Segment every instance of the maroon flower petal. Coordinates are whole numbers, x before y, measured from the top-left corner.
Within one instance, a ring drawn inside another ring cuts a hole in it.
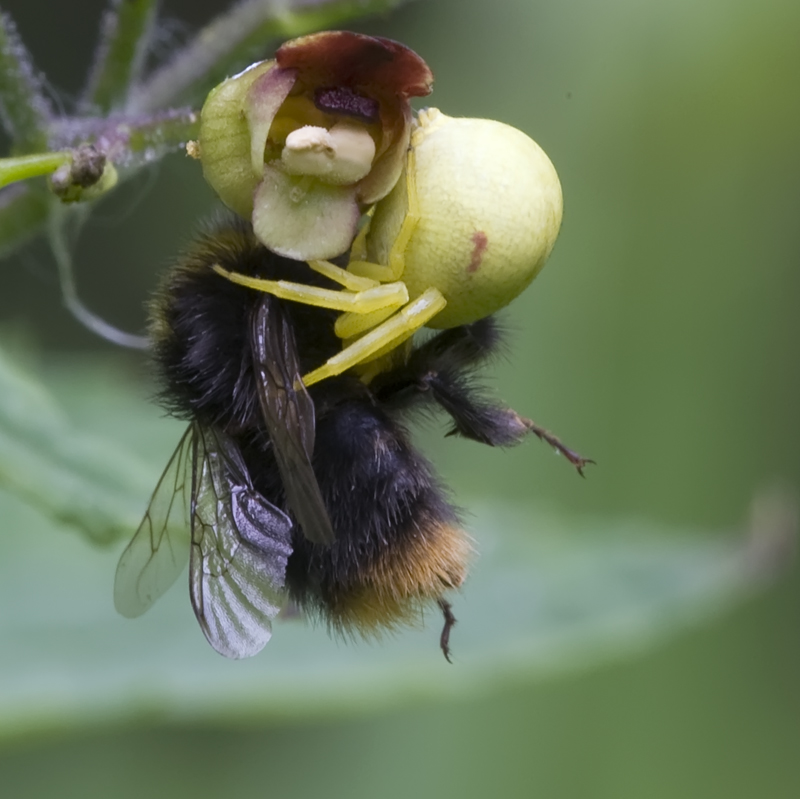
[[[346,87],[357,90],[362,88],[368,96],[392,96],[403,99],[430,94],[433,78],[432,74],[426,63],[412,50],[393,40],[343,31],[317,33],[287,42],[276,52],[276,59],[280,68],[297,69],[299,81],[306,87]]]

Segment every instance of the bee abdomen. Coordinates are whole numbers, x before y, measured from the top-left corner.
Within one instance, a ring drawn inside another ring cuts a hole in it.
[[[366,636],[378,634],[382,628],[392,628],[418,622],[425,607],[439,601],[446,591],[460,587],[466,578],[472,550],[470,540],[459,526],[433,523],[421,528],[416,535],[406,537],[401,544],[384,548],[376,558],[360,571],[357,580],[335,586],[327,593],[325,610],[329,621],[334,628],[346,631],[355,630]]]
[[[289,561],[286,582],[293,600],[324,619],[335,629],[373,635],[384,629],[418,621],[424,606],[438,601],[446,591],[460,586],[465,579],[472,550],[470,538],[461,530],[455,510],[449,502],[430,464],[411,446],[402,427],[368,400],[345,401],[318,420],[314,464],[321,491],[329,510],[336,539],[331,547],[311,545],[298,530],[294,538],[295,549]]]

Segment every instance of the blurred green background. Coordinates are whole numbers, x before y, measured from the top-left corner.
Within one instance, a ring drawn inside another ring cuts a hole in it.
[[[778,479],[796,488],[800,480],[800,380],[797,367],[800,333],[800,5],[795,0],[674,2],[515,0],[427,0],[358,24],[358,30],[398,38],[426,57],[437,79],[431,103],[452,115],[493,117],[519,127],[541,143],[561,174],[566,206],[564,228],[550,263],[529,292],[504,315],[512,332],[513,356],[495,370],[495,384],[505,400],[599,462],[584,482],[535,443],[509,452],[482,451],[459,441],[433,442],[431,452],[464,506],[486,497],[531,501],[562,513],[652,519],[691,527],[736,528],[757,489]],[[463,700],[412,706],[369,718],[239,729],[157,728],[25,740],[0,747],[0,785],[7,796],[314,796],[492,796],[606,799],[794,798],[800,795],[800,580],[796,569],[765,595],[718,620],[635,658]],[[144,303],[159,271],[214,202],[193,164],[176,155],[102,205],[82,235],[77,254],[81,292],[89,306],[126,329],[142,328]],[[0,307],[4,327],[22,330],[58,358],[90,348],[111,353],[62,310],[51,260],[41,243],[5,262]],[[102,1],[5,0],[38,64],[68,97],[78,92],[104,5]],[[165,53],[226,4],[207,0],[173,0],[161,40]]]

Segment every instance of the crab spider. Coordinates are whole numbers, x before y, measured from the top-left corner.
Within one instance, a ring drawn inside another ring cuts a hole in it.
[[[308,260],[308,267],[342,286],[341,290],[322,289],[297,283],[263,280],[214,267],[219,274],[232,282],[285,299],[340,311],[334,331],[345,342],[342,351],[302,378],[306,386],[356,367],[367,377],[376,372],[369,365],[410,338],[422,327],[450,328],[490,315],[513,300],[538,274],[554,245],[562,215],[561,189],[554,167],[540,147],[522,132],[496,121],[451,118],[432,108],[419,113],[407,153],[404,172],[392,191],[374,206],[370,220],[354,241],[346,270],[324,260]]]

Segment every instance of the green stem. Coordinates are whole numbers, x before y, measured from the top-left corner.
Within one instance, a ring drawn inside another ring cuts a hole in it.
[[[244,0],[229,11],[219,16],[199,32],[191,43],[131,94],[127,110],[134,113],[149,112],[168,107],[178,101],[193,101],[199,99],[214,85],[253,58],[263,54],[266,42],[271,39],[295,37],[334,26],[346,20],[388,10],[408,0],[286,0],[282,3],[271,0]]]
[[[48,149],[47,130],[53,115],[51,106],[44,93],[41,77],[35,69],[31,58],[17,32],[16,27],[8,14],[0,13],[0,107],[3,124],[13,141],[16,152],[27,153]]]
[[[70,161],[71,155],[67,152],[46,152],[30,155],[4,158],[0,159],[0,188],[13,183],[32,178],[51,174],[62,165]]]
[[[88,216],[87,206],[68,208],[60,204],[53,207],[48,224],[48,238],[52,252],[57,264],[62,296],[65,305],[75,318],[91,331],[110,342],[124,347],[143,350],[149,348],[149,341],[147,337],[128,333],[117,328],[98,316],[84,305],[78,294],[72,255],[73,247],[68,238],[68,229],[72,226],[76,234]]]
[[[87,143],[93,144],[117,166],[127,169],[132,169],[154,161],[168,152],[176,151],[199,134],[199,114],[192,109],[184,108],[151,114],[129,115],[116,115],[106,118],[74,118],[64,120],[54,128],[53,138],[61,148],[74,148]]]
[[[138,78],[151,41],[159,0],[112,0],[111,6],[103,16],[97,53],[81,103],[82,108],[93,111],[107,111],[124,103],[130,87]]]

